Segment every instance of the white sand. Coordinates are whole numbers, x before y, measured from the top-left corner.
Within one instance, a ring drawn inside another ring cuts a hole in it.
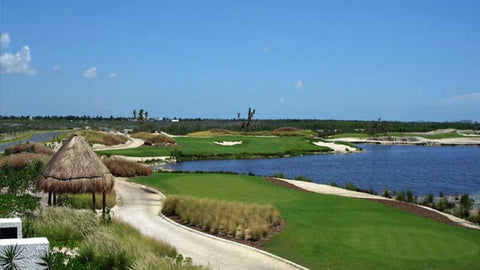
[[[96,151],[105,150],[112,150],[125,149],[136,148],[142,146],[144,143],[144,141],[140,139],[135,138],[131,138],[124,144],[110,146],[106,146],[102,144],[94,144],[92,148]]]
[[[334,150],[334,152],[343,153],[355,152],[358,150],[355,148],[350,146],[339,144],[337,144],[333,142],[329,142],[317,141],[319,142],[314,142],[312,143],[318,146],[330,148]]]
[[[112,155],[111,158],[127,160],[127,161],[140,162],[144,162],[150,160],[166,161],[170,160],[172,158],[169,156],[162,156],[144,157],[136,157],[117,155]]]
[[[243,141],[224,141],[220,142],[214,141],[214,143],[219,145],[226,146],[230,146],[239,145],[243,143]]]

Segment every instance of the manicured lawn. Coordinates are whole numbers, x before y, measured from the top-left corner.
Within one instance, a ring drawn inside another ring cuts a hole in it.
[[[155,156],[165,156],[170,155],[172,150],[176,149],[181,152],[184,157],[202,157],[206,158],[223,157],[245,157],[259,155],[259,156],[274,155],[292,155],[315,152],[328,152],[330,148],[320,147],[311,143],[316,140],[304,137],[264,137],[242,136],[231,136],[227,135],[207,138],[183,137],[174,138],[181,147],[176,148],[162,147],[144,147],[122,150],[100,151],[101,154],[109,154],[144,157]],[[214,141],[220,142],[223,141],[242,141],[241,145],[227,146],[215,144]]]
[[[480,262],[480,232],[439,223],[403,211],[370,201],[297,191],[273,184],[257,177],[221,174],[156,173],[150,177],[133,179],[133,181],[150,186],[168,194],[180,194],[217,199],[265,204],[273,204],[280,212],[286,223],[285,229],[267,243],[266,250],[313,269],[478,269]]]

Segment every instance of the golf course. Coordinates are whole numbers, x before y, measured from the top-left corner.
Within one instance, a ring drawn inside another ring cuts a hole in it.
[[[225,135],[226,136],[203,137],[175,137],[177,147],[147,146],[136,148],[118,150],[98,151],[99,154],[110,155],[117,155],[141,157],[146,157],[167,156],[174,155],[178,160],[205,159],[240,158],[271,157],[278,157],[318,153],[325,153],[331,151],[329,148],[315,145],[312,143],[318,141],[312,138],[296,136],[294,137],[273,137],[247,136]],[[222,145],[221,142],[239,142],[235,145]]]
[[[269,182],[260,177],[228,174],[156,173],[150,177],[136,178],[131,181],[157,189],[167,195],[188,195],[196,197],[247,203],[270,204],[277,208],[285,222],[285,228],[266,243],[265,250],[312,269],[478,269],[478,259],[480,255],[480,235],[478,231],[444,224],[372,201],[295,190]]]

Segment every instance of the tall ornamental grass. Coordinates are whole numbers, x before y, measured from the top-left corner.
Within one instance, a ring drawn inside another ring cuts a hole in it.
[[[214,234],[225,235],[239,239],[252,240],[260,240],[267,237],[270,229],[279,225],[281,220],[279,211],[273,205],[265,205],[241,203],[218,200],[173,195],[166,198],[162,209],[162,213],[168,216],[178,216],[182,220],[190,225],[194,226]]]
[[[150,168],[140,164],[136,162],[119,159],[108,159],[103,162],[109,170],[114,176],[121,177],[128,177],[145,176],[149,176],[152,174],[152,170]]]

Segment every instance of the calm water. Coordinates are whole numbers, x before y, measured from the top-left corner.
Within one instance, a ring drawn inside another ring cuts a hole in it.
[[[65,133],[65,131],[60,131],[58,132],[53,132],[37,134],[32,135],[29,139],[21,141],[18,141],[0,144],[0,152],[2,152],[4,151],[6,147],[17,144],[21,143],[30,142],[43,142],[48,141],[52,139],[60,134]]]
[[[167,165],[169,169],[191,171],[199,170],[208,171],[229,171],[241,173],[252,172],[259,175],[271,175],[281,171],[287,178],[293,178],[298,175],[302,175],[312,178],[316,183],[328,183],[335,182],[343,186],[348,181],[352,182],[359,187],[366,189],[372,188],[379,193],[385,188],[392,190],[402,190],[411,189],[416,195],[424,195],[430,193],[459,194],[463,193],[480,194],[480,148],[470,147],[441,147],[407,146],[361,145],[366,151],[358,154],[339,154],[304,156],[288,158],[248,160],[218,160],[185,162]]]

